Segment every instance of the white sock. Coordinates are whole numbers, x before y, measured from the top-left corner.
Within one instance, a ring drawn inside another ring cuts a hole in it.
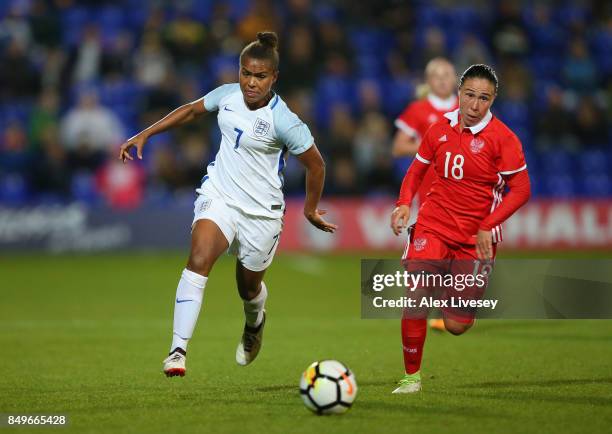
[[[186,351],[188,342],[192,335],[195,327],[200,310],[203,298],[204,290],[208,278],[186,269],[184,269],[177,288],[174,312],[173,333],[173,338],[170,350],[171,351],[178,347]]]
[[[243,300],[245,317],[247,325],[251,327],[258,327],[261,323],[263,319],[263,311],[266,299],[268,294],[267,292],[267,288],[264,282],[262,280],[261,285],[261,290],[257,296],[250,300]]]

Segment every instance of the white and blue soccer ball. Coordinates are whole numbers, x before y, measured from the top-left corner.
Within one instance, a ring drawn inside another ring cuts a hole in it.
[[[302,375],[300,382],[300,393],[306,407],[317,414],[341,414],[347,411],[353,403],[357,394],[358,389],[355,377],[351,370],[339,361],[333,360],[325,360],[312,363],[305,371]]]

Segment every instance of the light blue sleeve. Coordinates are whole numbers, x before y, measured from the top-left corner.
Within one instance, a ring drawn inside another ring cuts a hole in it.
[[[288,149],[291,154],[296,155],[301,154],[309,149],[314,143],[314,139],[308,127],[294,113],[289,110],[285,104],[282,104],[273,111],[274,121],[277,137]]]
[[[225,84],[218,87],[208,93],[204,97],[204,107],[208,112],[217,111],[219,107],[219,103],[222,98],[234,92],[239,89],[239,83],[232,83],[230,84]]]

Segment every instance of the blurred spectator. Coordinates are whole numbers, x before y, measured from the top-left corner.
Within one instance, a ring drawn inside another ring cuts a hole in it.
[[[167,189],[174,191],[185,185],[185,179],[176,151],[172,149],[170,145],[166,144],[157,148],[152,156],[153,160],[152,169],[154,178],[158,183],[154,182],[155,187],[163,189]]]
[[[279,20],[276,13],[274,3],[270,0],[253,0],[251,3],[251,7],[247,14],[237,23],[237,33],[244,43],[252,42],[255,39],[257,32],[265,30],[278,31],[278,27]]]
[[[58,196],[58,198],[68,198],[70,191],[70,178],[71,173],[66,152],[59,140],[59,132],[57,126],[53,124],[48,124],[40,131],[40,151],[37,155],[34,165],[33,176],[33,184],[37,191],[44,193],[49,193]]]
[[[494,47],[497,53],[501,56],[521,56],[526,54],[529,49],[529,40],[525,30],[521,15],[523,6],[522,4],[513,0],[502,0],[499,5],[499,13],[497,19],[492,27],[493,31],[491,38]]]
[[[34,108],[30,116],[29,129],[29,135],[31,143],[34,147],[38,147],[42,141],[41,138],[42,134],[50,127],[56,127],[59,123],[59,96],[56,90],[52,88],[45,88],[39,97],[38,103]]]
[[[460,73],[466,70],[470,65],[482,63],[483,64],[491,64],[491,57],[486,47],[478,37],[475,34],[469,33],[463,37],[462,42],[458,49],[453,56],[455,66],[458,72]]]
[[[7,102],[14,102],[13,99],[28,97],[33,97],[40,91],[40,78],[27,54],[25,47],[16,39],[11,40],[0,59],[1,68],[0,69],[0,98]]]
[[[596,65],[590,56],[586,42],[581,38],[575,38],[570,42],[569,54],[564,63],[562,70],[563,79],[566,85],[571,89],[579,93],[589,93],[594,91],[598,85],[598,77]]]
[[[182,170],[185,180],[185,187],[192,189],[199,185],[203,176],[205,170],[206,164],[211,158],[209,146],[205,139],[205,135],[201,133],[195,132],[187,135],[182,142],[181,146],[182,158]]]
[[[352,155],[352,147],[356,129],[356,125],[349,108],[344,105],[336,104],[331,108],[331,119],[329,131],[321,146],[324,152],[329,155],[332,159]]]
[[[115,146],[126,138],[120,118],[132,132],[155,121],[183,103],[199,98],[219,84],[238,81],[238,52],[262,30],[280,30],[281,77],[275,89],[310,128],[327,161],[329,194],[350,194],[387,191],[391,172],[389,156],[378,148],[393,119],[414,90],[415,82],[427,60],[451,50],[460,74],[469,64],[482,62],[494,65],[502,83],[493,112],[516,129],[527,150],[535,142],[537,153],[547,149],[577,150],[585,146],[610,147],[610,115],[612,108],[609,50],[611,22],[609,4],[591,1],[558,5],[550,2],[523,3],[506,0],[457,7],[447,0],[430,3],[386,0],[356,4],[344,1],[324,2],[310,0],[213,2],[191,0],[143,2],[99,0],[12,0],[1,8],[0,23],[0,162],[0,200],[28,198],[28,180],[36,192],[96,201],[101,188],[103,197],[116,206],[134,206],[142,196],[142,168],[133,173],[113,164]],[[207,116],[193,130],[170,133],[148,149],[148,187],[173,193],[197,184],[220,141],[214,116]],[[285,192],[303,191],[303,170],[294,158],[285,167]],[[76,88],[94,86],[105,91],[102,98],[108,109],[82,94],[76,107],[66,113],[58,127],[58,115],[73,104]],[[110,5],[112,24],[100,18]],[[535,166],[531,174],[542,177]]]
[[[137,164],[125,164],[115,158],[115,153],[111,153],[105,165],[100,168],[96,174],[96,185],[97,189],[108,205],[116,209],[132,209],[137,207],[141,204],[144,194],[144,172],[141,165]]]
[[[375,169],[374,165],[382,159],[386,158],[390,160],[390,155],[388,149],[388,144],[391,139],[391,132],[387,120],[378,112],[373,111],[366,114],[359,123],[359,127],[355,135],[353,158],[360,173],[368,174]]]
[[[29,172],[29,167],[32,161],[32,155],[28,148],[27,134],[22,125],[17,122],[13,122],[4,129],[1,139],[0,146],[0,173],[20,173],[24,175]]]
[[[331,172],[329,175],[329,181],[327,182],[326,191],[329,194],[337,196],[350,196],[362,193],[361,192],[361,185],[354,162],[352,160],[349,156],[341,156],[333,161],[331,167]]]
[[[312,88],[314,85],[318,76],[318,60],[315,55],[316,45],[314,37],[309,28],[304,25],[293,27],[287,38],[280,47],[281,53],[280,58],[281,62],[280,67],[282,78],[279,82],[279,89],[283,92],[288,92],[297,88]]]
[[[36,44],[46,47],[56,47],[60,44],[62,31],[58,15],[55,9],[50,7],[45,0],[33,0],[30,15],[30,24]]]
[[[382,100],[381,91],[378,82],[371,80],[364,80],[359,83],[358,88],[359,106],[362,112],[380,112],[382,109],[381,98]]]
[[[417,69],[424,69],[427,63],[432,59],[438,57],[447,57],[445,36],[443,32],[439,27],[432,26],[425,29],[425,35],[424,46],[420,53],[420,62]]]
[[[113,112],[99,104],[97,93],[90,89],[81,92],[77,106],[69,111],[62,120],[61,125],[61,134],[62,140],[67,149],[71,150],[77,148],[85,143],[92,147],[93,150],[105,152],[112,146],[119,145],[125,137],[123,126],[118,118]]]
[[[564,107],[563,98],[563,92],[559,87],[553,86],[547,91],[547,105],[546,110],[539,115],[536,124],[536,144],[538,149],[543,151],[553,149],[557,147],[568,149],[575,147],[575,139],[572,133],[572,126],[574,122],[572,114]]]
[[[25,16],[26,12],[23,5],[22,7],[15,2],[9,9],[7,14],[0,22],[0,43],[4,40],[8,40],[16,43],[25,50],[29,49],[32,39],[32,32],[28,21]]]
[[[63,92],[67,91],[71,83],[70,76],[66,74],[68,57],[66,52],[60,48],[50,48],[45,53],[42,69],[42,86],[46,88],[55,88]]]
[[[341,57],[350,61],[352,61],[353,51],[346,37],[346,34],[338,22],[331,20],[328,18],[321,21],[319,24],[318,32],[321,45],[318,49],[318,55],[316,59],[319,61],[328,57],[330,53],[336,53]]]
[[[578,104],[575,117],[575,133],[581,145],[585,146],[610,145],[609,129],[609,125],[603,111],[599,109],[591,97],[583,97]]]
[[[207,36],[205,27],[186,13],[180,13],[178,17],[166,25],[163,32],[164,41],[178,66],[188,69],[202,64],[204,60],[204,56],[207,48],[205,43]]]
[[[70,55],[68,61],[69,74],[74,83],[88,83],[94,81],[99,77],[102,60],[102,45],[98,27],[93,24],[88,24],[85,28],[79,45]]]
[[[172,59],[162,46],[158,34],[153,32],[148,32],[143,36],[141,45],[134,57],[134,62],[135,78],[144,85],[153,87],[161,85],[165,79],[169,76],[170,72],[173,67]]]
[[[108,79],[116,79],[131,76],[132,70],[132,59],[134,47],[132,34],[126,31],[122,31],[116,35],[111,41],[109,50],[103,54],[101,67],[101,71],[104,77]]]

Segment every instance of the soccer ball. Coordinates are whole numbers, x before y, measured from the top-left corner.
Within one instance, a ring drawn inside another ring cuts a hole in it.
[[[358,390],[354,374],[344,365],[338,361],[334,360],[325,360],[312,363],[302,375],[300,382],[300,393],[306,407],[314,412],[318,414],[340,414],[346,412],[351,406],[356,396]]]

